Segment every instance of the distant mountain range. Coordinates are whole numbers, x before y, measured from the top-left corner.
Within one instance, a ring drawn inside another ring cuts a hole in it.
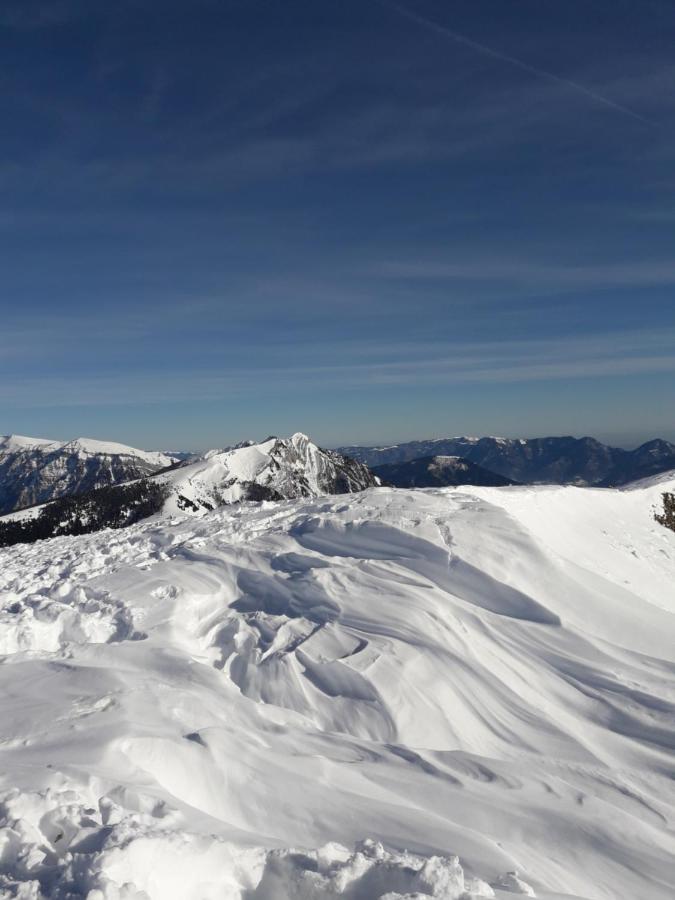
[[[382,480],[383,484],[404,488],[416,488],[470,485],[479,486],[503,486],[517,483],[462,457],[437,455],[437,456],[424,457],[404,462],[392,463],[373,467],[372,471]]]
[[[11,435],[0,437],[0,515],[22,508],[44,503],[60,497],[83,493],[94,489],[117,484],[150,475],[175,463],[176,459],[159,452],[148,452],[120,444],[81,438],[65,442]]]
[[[652,440],[631,451],[606,445],[592,438],[554,437],[527,439],[508,439],[496,437],[456,437],[414,441],[379,447],[345,446],[338,448],[340,452],[362,462],[379,472],[382,466],[441,456],[461,457],[507,479],[522,483],[547,483],[570,484],[610,487],[623,485],[635,480],[675,469],[675,444],[660,439]]]
[[[321,449],[305,435],[298,433],[289,438],[271,437],[258,444],[250,441],[222,450],[213,450],[184,462],[160,453],[149,453],[120,445],[81,440],[61,444],[16,436],[0,439],[0,494],[6,519],[0,523],[0,546],[65,534],[80,534],[106,527],[118,528],[158,512],[200,514],[225,504],[245,500],[278,500],[356,492],[380,483],[367,466],[333,451]]]
[[[388,447],[343,447],[336,451],[321,449],[302,433],[288,438],[271,437],[259,443],[251,441],[195,456],[183,451],[179,455],[144,451],[121,444],[81,438],[63,442],[17,436],[0,437],[0,515],[146,478],[167,488],[166,506],[175,511],[199,512],[242,499],[272,500],[358,491],[378,484],[378,478],[399,488],[456,485],[497,485],[541,482],[601,486],[617,486],[675,469],[675,445],[662,440],[653,440],[632,451],[610,447],[591,438],[553,437],[537,439],[472,438],[465,437],[408,442]],[[105,502],[114,506],[114,495]]]

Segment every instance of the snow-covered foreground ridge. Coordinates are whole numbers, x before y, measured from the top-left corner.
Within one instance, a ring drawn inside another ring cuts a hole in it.
[[[675,535],[652,520],[660,493],[675,486],[666,481],[629,492],[567,488],[470,488],[421,491],[372,490],[350,496],[226,507],[203,517],[149,521],[126,530],[20,545],[0,552],[2,600],[0,687],[0,897],[107,900],[282,900],[505,897],[671,900],[675,889],[673,814],[675,795]]]

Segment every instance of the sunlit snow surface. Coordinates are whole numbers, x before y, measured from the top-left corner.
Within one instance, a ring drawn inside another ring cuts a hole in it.
[[[141,900],[299,900],[539,896],[618,900],[671,900],[675,893],[675,779],[675,535],[652,520],[661,493],[675,484],[663,479],[628,492],[565,488],[470,488],[418,491],[376,489],[345,497],[234,506],[201,517],[157,520],[123,530],[0,550],[0,826],[0,897]]]

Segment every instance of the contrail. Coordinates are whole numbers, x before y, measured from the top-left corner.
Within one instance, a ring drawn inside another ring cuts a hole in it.
[[[521,60],[493,49],[483,44],[479,43],[452,29],[433,20],[427,18],[391,0],[374,0],[381,6],[394,10],[408,19],[443,36],[450,38],[454,41],[470,48],[483,55],[505,62],[526,72],[572,89],[603,105],[650,126],[656,125],[656,123],[642,116],[633,110],[613,101],[577,82],[557,75],[529,64]]]

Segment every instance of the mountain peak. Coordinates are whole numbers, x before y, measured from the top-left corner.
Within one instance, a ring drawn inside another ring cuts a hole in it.
[[[0,438],[0,515],[22,508],[48,502],[63,496],[79,494],[101,487],[112,485],[150,475],[173,464],[174,460],[162,453],[144,451],[121,444],[86,438],[78,438],[64,442],[13,435]]]
[[[644,443],[631,452],[635,454],[641,453],[664,452],[675,453],[675,444],[672,443],[661,438],[656,438]]]
[[[349,493],[377,485],[378,481],[366,466],[333,451],[321,450],[305,433],[297,432],[289,438],[272,437],[258,444],[250,444],[208,454],[197,460],[160,476],[169,486],[172,493],[166,508],[176,511],[199,512],[211,509],[219,505],[248,499],[289,499],[299,497],[310,497],[328,493]]]
[[[294,444],[308,444],[312,442],[308,435],[304,433],[300,432],[296,432],[291,436],[290,441]]]
[[[140,459],[159,468],[173,463],[173,459],[160,452],[154,451],[146,451],[116,442],[95,439],[82,437],[78,437],[62,444],[59,448],[62,452],[86,456],[121,457],[130,457]]]
[[[33,449],[43,447],[58,446],[58,442],[47,439],[30,437],[16,434],[0,436],[0,452],[10,452]]]

